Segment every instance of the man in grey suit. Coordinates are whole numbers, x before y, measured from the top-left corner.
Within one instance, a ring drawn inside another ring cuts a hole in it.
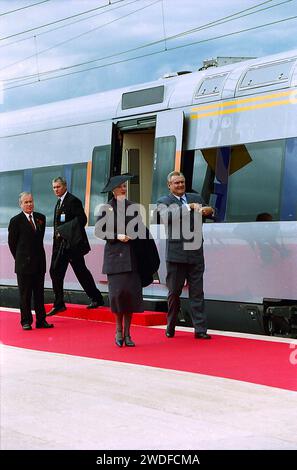
[[[204,262],[202,232],[202,217],[213,218],[215,209],[206,205],[200,195],[196,193],[185,193],[185,176],[180,172],[174,171],[168,175],[167,182],[170,193],[166,196],[161,197],[157,202],[157,209],[161,219],[165,226],[167,234],[166,247],[166,258],[167,272],[166,283],[168,290],[168,310],[166,336],[170,338],[174,337],[177,318],[180,307],[180,297],[186,279],[189,287],[189,300],[193,325],[195,331],[194,338],[199,339],[212,339],[207,332],[207,325],[204,307],[203,277],[204,269]]]

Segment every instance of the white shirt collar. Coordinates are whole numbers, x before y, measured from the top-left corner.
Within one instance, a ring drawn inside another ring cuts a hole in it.
[[[61,201],[61,206],[63,202],[66,195],[68,191],[67,191],[59,198]]]
[[[23,211],[23,212],[27,218],[28,221],[30,222],[29,216],[31,215],[32,217],[32,221],[35,228],[36,230],[36,224],[34,218],[33,212],[31,213],[30,214]]]
[[[175,197],[179,200],[181,200],[181,198],[184,198],[184,200],[188,199],[186,198],[186,194],[185,192],[182,196],[178,196],[174,194],[173,193],[174,197]]]

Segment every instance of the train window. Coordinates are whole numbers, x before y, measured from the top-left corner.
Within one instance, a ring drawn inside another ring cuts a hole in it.
[[[101,192],[108,178],[110,171],[110,146],[101,146],[93,149],[92,164],[91,191],[90,204],[89,225],[95,225],[97,216],[96,215],[96,210],[97,206],[101,204],[106,202],[106,194],[102,194]]]
[[[24,171],[12,171],[10,172],[0,173],[0,198],[1,202],[0,221],[0,227],[7,227],[10,219],[17,214],[20,210],[18,203],[18,197],[19,193],[23,191],[23,187]]]
[[[122,98],[122,110],[150,105],[156,104],[158,103],[162,103],[164,98],[164,85],[156,87],[144,89],[126,93],[123,93]]]
[[[228,188],[228,195],[226,216],[226,220],[230,222],[247,221],[255,221],[259,213],[267,212],[271,214],[273,220],[280,220],[280,200],[281,190],[282,170],[285,148],[285,141],[281,140],[246,145],[246,149],[251,159],[247,164],[240,168],[229,177]]]
[[[292,68],[293,68],[295,63],[295,59],[293,60],[280,62],[252,68],[246,72],[241,81],[239,85],[239,90],[245,89],[249,89],[263,86],[274,85],[280,83],[288,82]]]
[[[208,77],[203,80],[198,89],[195,93],[194,98],[195,99],[197,99],[205,96],[214,95],[218,95],[221,93],[223,86],[225,80],[227,76],[227,74],[220,74],[222,75],[217,75]]]
[[[259,213],[270,213],[274,221],[281,220],[281,210],[283,169],[286,145],[284,140],[272,141],[227,147],[196,150],[195,155],[193,169],[192,187],[201,194],[206,202],[217,208],[217,221],[234,222],[242,222],[255,221]]]
[[[286,139],[286,149],[285,162],[283,172],[283,187],[282,191],[281,212],[281,220],[289,221],[292,220],[297,220],[297,190],[296,192],[297,184],[297,161],[296,157],[297,153],[297,138]]]
[[[175,160],[176,144],[176,140],[175,136],[171,136],[167,137],[160,137],[155,139],[155,149],[153,167],[153,175],[152,198],[152,203],[155,203],[158,199],[160,197],[166,193],[167,187],[167,176],[170,172],[174,170]]]
[[[71,170],[71,187],[70,191],[76,196],[83,202],[85,201],[86,186],[87,163],[81,163],[79,164],[73,164]]]
[[[49,167],[37,168],[32,169],[32,179],[31,190],[34,196],[35,208],[37,211],[43,213],[46,217],[47,221],[47,226],[53,226],[53,219],[54,207],[56,203],[56,197],[53,192],[52,187],[52,180],[59,176],[64,176],[63,165],[59,166],[53,166]]]
[[[127,171],[122,167],[121,173],[127,172],[134,175],[131,181],[128,182],[128,198],[135,202],[140,202],[140,177],[139,179],[140,171],[140,152],[138,148],[136,149],[126,149],[127,155],[127,167],[128,165]]]
[[[209,188],[209,182],[210,180],[207,175],[208,168],[210,168],[206,160],[203,156],[202,152],[200,150],[196,150],[195,153],[193,168],[192,186],[192,190],[199,192],[202,196],[206,203],[210,203],[210,193],[213,192],[206,189]]]

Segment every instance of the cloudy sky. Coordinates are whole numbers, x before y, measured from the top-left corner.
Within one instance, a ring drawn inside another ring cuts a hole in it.
[[[196,70],[200,68],[204,59],[221,56],[259,57],[297,48],[297,0],[99,0],[0,0],[0,82],[2,90],[0,94],[0,112],[26,107],[158,79],[166,73],[181,70]]]

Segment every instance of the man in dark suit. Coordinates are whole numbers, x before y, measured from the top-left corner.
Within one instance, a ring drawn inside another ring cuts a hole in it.
[[[52,316],[59,312],[66,310],[64,299],[64,292],[63,288],[65,275],[69,264],[70,263],[78,280],[88,296],[89,296],[92,302],[86,308],[96,308],[104,304],[103,298],[96,286],[93,278],[85,263],[84,256],[91,250],[85,229],[87,218],[83,208],[82,202],[76,197],[67,191],[67,183],[64,177],[58,177],[53,180],[52,184],[53,190],[58,199],[54,213],[54,233],[53,250],[50,271],[55,297],[53,308],[47,315]],[[71,227],[75,223],[76,234],[80,232],[79,240],[75,248],[71,247],[64,237],[64,231],[59,232],[59,226],[62,230],[62,225]]]
[[[167,182],[170,193],[166,196],[160,198],[157,203],[158,212],[165,226],[167,234],[166,247],[166,258],[167,272],[166,283],[168,290],[168,310],[166,336],[170,338],[174,336],[177,318],[180,308],[180,297],[186,279],[189,287],[189,300],[193,325],[196,339],[208,339],[212,337],[207,332],[207,325],[204,307],[203,277],[204,269],[204,262],[202,232],[202,217],[214,217],[214,211],[211,207],[207,207],[199,193],[185,193],[185,176],[180,172],[174,171],[168,175]]]
[[[33,319],[31,309],[31,299],[33,293],[34,304],[34,308],[36,316],[36,328],[52,328],[54,325],[47,323],[45,319],[46,315],[44,304],[44,280],[46,268],[46,261],[43,240],[45,231],[46,219],[44,215],[33,211],[34,207],[34,203],[32,195],[27,192],[22,192],[19,197],[19,202],[22,212],[10,220],[8,231],[8,242],[10,250],[15,260],[15,268],[20,296],[21,324],[24,330],[32,330]]]

